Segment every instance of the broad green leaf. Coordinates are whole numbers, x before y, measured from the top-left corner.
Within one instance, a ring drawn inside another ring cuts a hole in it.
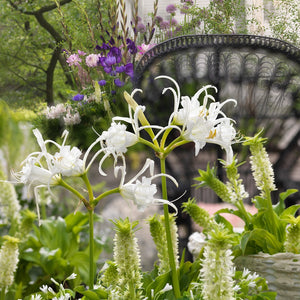
[[[266,202],[267,200],[259,196],[255,196],[254,199],[254,201],[253,201],[255,205],[255,207],[259,210],[261,210],[266,208]]]
[[[287,191],[280,193],[279,198],[281,199],[279,200],[284,200],[289,196],[299,191],[296,189],[288,189]]]
[[[78,272],[83,281],[83,282],[88,283],[89,277],[89,256],[87,253],[78,251],[77,253],[70,258],[70,264],[75,267],[75,273]]]
[[[278,203],[275,205],[273,207],[274,212],[279,216],[284,210],[285,208],[285,203],[283,198],[280,198]]]
[[[79,286],[75,288],[75,291],[85,296],[87,300],[92,300],[107,299],[108,297],[108,295],[106,291],[101,289],[90,290],[86,290],[83,286]]]
[[[300,208],[300,204],[297,204],[290,206],[284,210],[280,216],[280,218],[284,219],[285,218],[288,216],[294,216],[299,208]]]
[[[220,223],[224,225],[226,229],[227,228],[230,232],[233,232],[233,227],[231,223],[224,217],[218,214],[218,213],[219,212],[215,213],[214,218],[217,223]]]
[[[149,285],[145,286],[144,287],[146,291],[147,296],[150,298],[151,296],[151,290],[153,290],[155,294],[162,290],[166,285],[167,283],[171,283],[171,275],[169,271],[168,273],[166,273],[156,277]]]
[[[243,255],[248,254],[257,254],[255,253],[249,253],[248,248],[247,250],[248,245],[250,242],[257,246],[258,249],[261,249],[262,252],[272,254],[278,253],[283,251],[283,244],[279,242],[275,236],[267,231],[263,229],[259,228],[256,228],[251,231],[244,233],[241,239],[241,247]],[[253,252],[253,245],[251,245],[252,250]]]
[[[71,230],[76,234],[82,230],[82,227],[88,223],[88,215],[81,212],[76,212],[76,214],[69,214],[69,215],[65,217],[66,227],[67,227],[67,231],[71,231]]]

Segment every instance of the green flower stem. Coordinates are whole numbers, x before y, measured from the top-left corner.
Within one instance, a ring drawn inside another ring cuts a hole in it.
[[[94,213],[94,210],[90,210],[88,211],[89,213],[89,288],[91,291],[94,287],[94,223],[93,217]]]
[[[94,210],[95,206],[93,205],[94,197],[92,187],[89,180],[86,171],[81,177],[85,183],[86,186],[88,191],[89,198],[89,202],[91,209],[88,209],[89,215],[89,288],[91,291],[94,287],[94,218],[93,220],[94,214]]]
[[[115,188],[107,191],[101,194],[93,200],[91,204],[92,204],[93,207],[95,207],[101,199],[105,198],[107,196],[115,193],[119,193],[120,192],[120,188],[118,187],[119,188]]]
[[[89,203],[91,204],[93,202],[94,198],[92,187],[89,180],[86,171],[81,177],[85,183],[86,186],[88,191],[89,199]]]
[[[176,298],[180,298],[181,297],[180,292],[179,280],[178,279],[175,260],[172,242],[171,236],[170,225],[169,216],[168,205],[164,203],[163,209],[164,207],[164,213],[165,225],[167,241],[169,260],[172,278],[173,288],[174,293]],[[167,188],[166,177],[162,175],[161,179],[162,185],[162,193],[163,199],[167,200]],[[161,157],[160,161],[161,167],[161,173],[165,174],[166,172],[165,159]]]
[[[170,143],[166,149],[165,148],[164,153],[165,157],[172,151],[176,148],[182,145],[189,143],[190,141],[185,140],[181,140],[181,137],[180,137],[176,139],[171,143]],[[179,140],[178,142],[174,142],[178,140]]]
[[[267,192],[267,190],[265,196],[266,201],[265,202],[266,206],[266,210],[265,215],[266,213],[266,219],[268,223],[269,231],[277,237],[279,241],[283,241],[281,239],[280,232],[278,226],[278,222],[279,221],[275,220],[275,214],[272,203],[270,191]]]
[[[159,152],[160,150],[161,149],[152,143],[140,137],[139,138],[139,142],[141,142],[141,143],[146,145],[147,146],[151,148],[156,152]]]
[[[60,179],[59,184],[61,186],[65,188],[71,192],[79,198],[84,204],[88,210],[93,209],[90,206],[89,202],[88,202],[82,194],[65,182],[64,180]]]
[[[166,130],[163,135],[160,143],[161,148],[164,148],[166,140],[169,134],[172,130],[174,128],[170,128]]]
[[[243,200],[238,200],[235,204],[235,205],[242,214],[244,217],[245,215],[245,220],[244,220],[246,224],[247,228],[251,223],[251,219],[248,212],[246,210],[244,206]]]

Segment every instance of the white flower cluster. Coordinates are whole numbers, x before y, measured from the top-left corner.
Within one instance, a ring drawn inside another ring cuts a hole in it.
[[[58,119],[62,118],[64,122],[64,124],[68,126],[73,125],[79,124],[81,121],[80,115],[78,111],[69,105],[66,105],[62,103],[60,103],[55,106],[47,107],[44,113],[47,119]]]
[[[232,251],[226,248],[218,248],[211,244],[207,244],[204,249],[203,257],[204,257],[201,270],[200,271],[200,276],[203,281],[203,287],[202,294],[204,300],[210,300],[214,299],[223,300],[234,300],[234,283],[233,279],[234,273],[234,269]]]
[[[35,294],[31,296],[30,300],[39,300],[50,299],[48,294],[51,294],[51,299],[54,300],[67,300],[72,299],[74,295],[73,296],[65,290],[64,285],[66,281],[75,279],[77,276],[77,274],[73,273],[68,277],[66,278],[62,284],[60,284],[55,280],[52,277],[51,280],[57,287],[58,285],[59,291],[55,292],[52,287],[45,285],[39,288],[44,295],[39,294]]]
[[[209,85],[205,86],[196,92],[195,95],[190,98],[189,96],[181,96],[179,87],[176,81],[167,76],[159,76],[155,79],[165,78],[170,80],[174,83],[176,90],[171,87],[164,89],[163,93],[170,89],[174,96],[174,111],[170,116],[168,126],[162,130],[169,128],[174,128],[178,129],[184,138],[189,141],[194,142],[195,146],[195,155],[198,155],[199,151],[208,143],[213,143],[221,146],[226,152],[227,156],[226,160],[229,165],[232,161],[233,157],[233,153],[231,145],[235,142],[236,132],[232,124],[234,122],[221,111],[224,105],[230,102],[236,104],[236,100],[232,99],[228,99],[222,103],[216,102],[213,96],[208,93],[209,88],[210,89],[218,90],[213,86]],[[204,95],[202,105],[199,101],[199,98],[203,93]]]
[[[174,96],[174,109],[170,116],[167,126],[150,125],[144,114],[145,107],[137,104],[132,97],[139,90],[134,90],[131,96],[125,92],[124,96],[128,103],[129,117],[114,117],[110,127],[97,138],[86,151],[85,156],[81,159],[81,152],[78,148],[64,145],[69,132],[65,131],[62,146],[51,140],[44,141],[40,132],[35,128],[34,133],[40,146],[41,151],[30,154],[23,163],[23,169],[15,175],[17,181],[35,189],[41,187],[61,184],[61,177],[66,176],[80,176],[86,173],[98,155],[103,154],[99,164],[99,175],[106,175],[102,168],[104,161],[111,155],[114,160],[114,173],[116,178],[121,173],[119,191],[122,197],[135,203],[139,209],[143,209],[152,204],[156,203],[167,204],[171,206],[177,211],[176,206],[167,200],[153,197],[157,191],[156,185],[151,181],[158,177],[167,177],[177,185],[176,179],[166,174],[160,174],[154,175],[154,161],[148,159],[139,173],[125,184],[126,167],[124,155],[128,148],[139,142],[146,144],[165,156],[175,147],[191,141],[195,143],[196,156],[206,143],[215,143],[224,148],[227,154],[227,162],[231,163],[233,157],[231,145],[235,142],[236,133],[232,125],[231,119],[227,118],[221,109],[227,102],[237,102],[231,99],[227,100],[222,103],[214,102],[215,100],[208,92],[209,87],[215,89],[211,86],[206,86],[196,92],[192,98],[186,96],[180,97],[180,90],[178,84],[171,78],[167,76],[160,76],[155,79],[163,78],[170,80],[174,83],[176,90],[170,87],[163,91],[171,90]],[[47,118],[53,118],[64,115],[64,121],[68,124],[73,124],[80,121],[80,116],[75,114],[61,104],[47,109]],[[173,141],[172,147],[166,147],[164,142],[158,144],[158,138],[162,133],[165,142],[169,131],[173,129],[180,131],[179,144]],[[86,161],[90,152],[98,143],[101,148],[94,155],[86,167]],[[49,154],[45,146],[50,143],[54,145],[59,149],[55,154]],[[143,129],[150,135],[151,141],[148,141],[139,136]],[[133,128],[131,133],[123,122],[128,124]],[[203,103],[201,104],[198,99],[204,93]],[[144,173],[149,169],[150,177],[145,177]],[[90,63],[94,61],[95,57],[89,57]],[[157,130],[156,135],[152,130]],[[143,175],[142,180],[138,178]],[[121,161],[121,165],[117,164]]]

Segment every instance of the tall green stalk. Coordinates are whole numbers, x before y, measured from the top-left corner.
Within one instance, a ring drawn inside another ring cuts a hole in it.
[[[94,208],[95,206],[93,205],[94,197],[92,187],[88,178],[87,173],[84,173],[81,177],[85,183],[88,191],[90,208],[88,209],[89,215],[89,288],[91,291],[94,287],[94,219],[93,221],[94,213]]]
[[[91,291],[94,287],[94,223],[93,216],[94,218],[94,210],[89,210],[89,288]]]
[[[175,258],[174,254],[172,241],[170,228],[170,224],[168,206],[167,204],[164,204],[163,209],[164,207],[164,215],[166,234],[168,250],[170,268],[171,270],[173,289],[176,298],[180,298],[181,296],[180,291],[180,287],[178,278],[177,274]],[[161,179],[162,187],[162,193],[163,199],[167,200],[167,188],[166,177],[162,175]],[[165,158],[161,158],[160,161],[161,169],[161,173],[166,174]]]
[[[6,292],[5,294],[5,288],[2,288],[0,295],[0,300],[5,300],[5,296]]]

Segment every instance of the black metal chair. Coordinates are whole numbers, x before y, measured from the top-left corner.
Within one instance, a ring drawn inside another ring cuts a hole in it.
[[[300,188],[300,75],[300,49],[290,44],[280,40],[268,37],[247,35],[188,35],[170,39],[155,46],[146,53],[138,63],[135,69],[134,86],[143,89],[143,94],[137,94],[138,102],[147,106],[147,116],[151,118],[152,122],[166,124],[169,115],[173,105],[171,93],[161,94],[163,88],[173,84],[164,80],[153,80],[158,75],[168,75],[175,79],[181,87],[182,95],[192,95],[204,85],[209,84],[216,86],[219,92],[214,96],[218,102],[231,98],[236,99],[239,104],[235,107],[228,105],[226,114],[236,121],[236,126],[243,134],[252,135],[263,127],[269,140],[267,148],[274,160],[274,166],[277,186],[280,191],[287,188]],[[197,159],[193,155],[193,146],[189,145],[183,150],[177,150],[168,162],[169,171],[180,180],[182,190],[172,191],[170,197],[175,198],[183,193],[183,189],[188,192],[179,204],[187,198],[193,195],[190,188],[199,168],[205,168],[208,160],[218,161],[223,152],[212,146],[207,146]],[[248,192],[255,194],[255,187],[250,178],[251,174],[244,173],[244,178]],[[189,226],[189,221],[186,216],[179,215],[177,223]],[[209,202],[202,197],[208,197],[217,201],[212,194],[201,194],[202,201]],[[300,199],[299,193],[295,201]]]

